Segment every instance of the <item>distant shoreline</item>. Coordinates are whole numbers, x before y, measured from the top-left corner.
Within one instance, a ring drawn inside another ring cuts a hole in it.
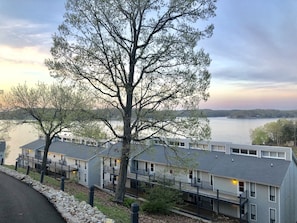
[[[240,109],[225,110],[199,109],[198,112],[201,116],[208,117],[225,117],[235,119],[251,119],[274,118],[297,118],[297,110],[285,110],[265,109],[238,110]],[[0,112],[0,120],[30,120],[32,119],[19,110],[14,110],[16,111]],[[93,116],[95,121],[97,116],[98,118],[102,114],[108,113],[111,120],[120,120],[120,116],[115,109],[101,109],[103,110],[97,109],[99,110],[93,110]],[[169,113],[176,112],[176,117],[189,117],[193,111],[189,110],[179,110],[173,111],[165,110],[167,111],[159,111],[156,113],[162,113],[171,112]],[[149,118],[153,118],[152,116]]]

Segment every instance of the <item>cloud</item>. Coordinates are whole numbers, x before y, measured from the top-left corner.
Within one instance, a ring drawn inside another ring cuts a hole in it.
[[[44,59],[49,57],[49,55],[39,50],[39,48],[35,47],[14,48],[7,46],[0,45],[0,89],[8,90],[12,85],[16,85],[25,82],[31,85],[39,81],[47,82],[49,83],[52,78],[50,78],[49,72],[44,63]]]
[[[29,0],[24,1],[14,0],[2,0],[0,10],[0,43],[15,47],[38,46],[49,49],[51,42],[51,36],[56,31],[58,26],[63,21],[63,14],[65,10],[64,6],[65,0],[53,0],[49,1]]]
[[[219,2],[217,16],[214,21],[215,27],[214,37],[206,42],[206,50],[209,51],[213,61],[210,69],[215,80],[227,80],[239,83],[243,81],[251,83],[280,83],[278,82],[286,83],[297,84],[296,73],[297,75],[297,67],[295,66],[297,59],[297,46],[296,42],[297,36],[297,25],[296,14],[297,2],[292,0],[288,0],[289,5],[273,0],[274,4],[270,1],[229,1]]]
[[[49,49],[51,41],[51,34],[48,30],[48,25],[46,24],[31,23],[31,22],[26,20],[12,19],[3,18],[1,15],[0,20],[0,42],[2,45],[6,45],[14,47],[31,47],[36,46],[43,47]]]

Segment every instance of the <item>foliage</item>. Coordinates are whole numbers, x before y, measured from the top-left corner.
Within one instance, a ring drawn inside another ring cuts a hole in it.
[[[197,110],[201,100],[207,100],[210,80],[210,74],[207,69],[210,63],[209,55],[202,50],[198,50],[198,40],[212,36],[213,24],[200,29],[198,20],[205,20],[215,15],[215,0],[197,0],[153,1],[145,0],[141,1],[105,0],[92,1],[84,0],[80,1],[68,0],[66,6],[65,20],[59,27],[58,33],[53,36],[54,43],[51,52],[53,58],[45,61],[53,77],[71,80],[94,90],[100,107],[117,110],[123,123],[123,128],[119,129],[112,125],[108,111],[99,118],[107,127],[115,138],[122,140],[122,148],[120,172],[117,186],[116,197],[117,202],[123,202],[129,155],[131,151],[130,145],[132,140],[138,141],[162,135],[183,137],[208,138],[210,134],[208,124]],[[177,118],[176,113],[169,111],[185,109],[190,110],[190,117]],[[167,113],[159,113],[160,110],[167,110]]]
[[[296,121],[294,120],[280,119],[275,122],[271,122],[266,124],[251,131],[251,134],[252,144],[265,145],[286,145],[291,142],[295,147],[296,145],[296,138],[297,130]]]
[[[227,112],[227,116],[230,118],[273,118],[287,118],[292,117],[292,118],[296,117],[297,113],[297,111],[295,110],[291,110],[285,111],[281,110],[263,109],[254,109],[252,110],[231,110]],[[216,111],[219,112],[221,111]]]
[[[245,119],[260,118],[293,118],[297,116],[297,110],[274,110],[266,109],[244,110],[219,110],[203,109],[199,109],[200,113],[199,116],[214,117],[221,117],[236,118],[240,119],[245,118]],[[121,114],[118,110],[114,109],[97,108],[91,111],[91,116],[93,120],[98,120],[102,117],[109,115],[108,120],[121,120]],[[11,119],[18,120],[27,120],[32,118],[20,110],[13,111],[4,111],[0,112],[0,120],[7,120]],[[189,117],[192,111],[189,110],[159,110],[152,114],[147,114],[147,118],[157,119],[159,115],[170,113],[175,113],[174,115],[177,117]],[[133,108],[132,117],[135,118],[138,116]]]
[[[124,199],[123,206],[124,206],[130,209],[132,204],[135,203],[136,200],[132,198],[126,197]]]
[[[5,96],[6,103],[12,111],[17,109],[21,110],[28,115],[35,121],[31,122],[43,135],[44,133],[45,142],[42,166],[42,170],[45,170],[46,166],[48,150],[54,137],[64,129],[69,128],[77,124],[78,121],[85,120],[85,115],[89,108],[91,100],[85,95],[69,86],[58,84],[47,85],[43,83],[39,83],[34,87],[30,88],[25,84],[12,87],[10,92]],[[76,119],[76,123],[72,121]]]
[[[173,207],[178,203],[182,200],[181,199],[179,191],[166,187],[162,185],[154,185],[154,186],[150,188],[146,188],[146,193],[145,197],[147,201],[147,202],[143,203],[142,208],[143,211],[150,213],[164,214],[168,214]]]

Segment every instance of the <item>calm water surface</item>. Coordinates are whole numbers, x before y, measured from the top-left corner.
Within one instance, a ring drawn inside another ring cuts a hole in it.
[[[209,118],[210,122],[210,126],[212,131],[212,141],[224,141],[241,144],[251,144],[250,135],[250,131],[257,127],[262,126],[266,123],[275,121],[278,119],[231,119],[224,117],[220,117],[216,118]],[[9,138],[7,141],[8,151],[8,155],[5,161],[5,164],[10,164],[14,165],[17,157],[20,152],[21,152],[20,147],[38,138],[39,134],[37,130],[33,127],[26,123],[15,127],[9,131]]]

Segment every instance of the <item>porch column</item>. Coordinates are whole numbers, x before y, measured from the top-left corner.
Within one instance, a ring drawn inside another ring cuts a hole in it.
[[[197,216],[199,216],[199,187],[197,184],[197,195],[196,199],[197,207]]]
[[[217,214],[219,214],[219,190],[217,188]]]

